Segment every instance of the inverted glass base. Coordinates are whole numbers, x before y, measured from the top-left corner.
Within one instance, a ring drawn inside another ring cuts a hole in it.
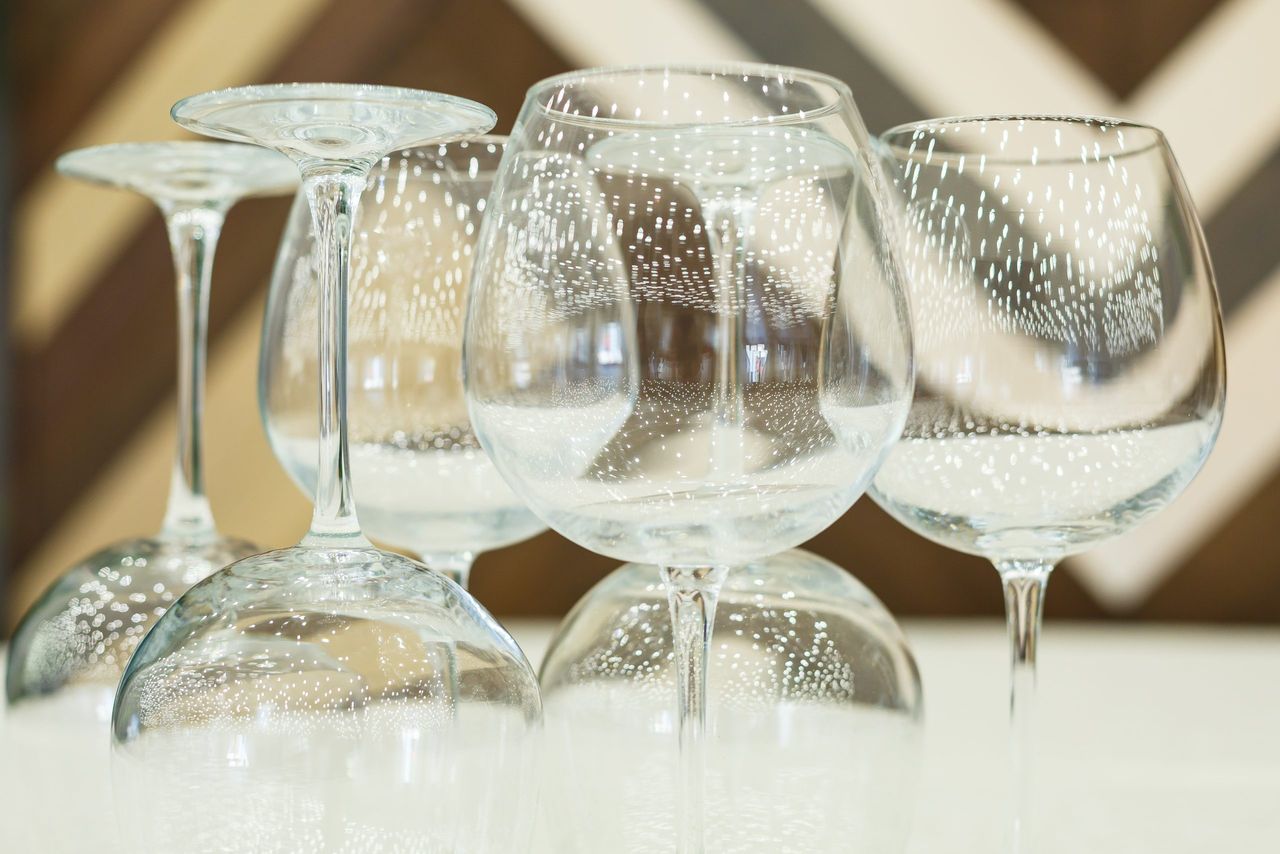
[[[245,196],[278,194],[290,191],[299,184],[296,167],[287,159],[276,153],[253,146],[204,141],[169,141],[103,145],[73,151],[58,158],[57,168],[62,174],[98,184],[132,190],[163,204],[195,206],[203,205],[225,206]]]
[[[233,141],[251,143],[285,153],[305,170],[310,165],[344,163],[364,170],[392,151],[431,141],[443,141],[480,134],[492,128],[497,116],[491,110],[475,102],[444,94],[387,86],[297,83],[230,88],[189,97],[175,104],[170,114],[177,123],[197,133]]]

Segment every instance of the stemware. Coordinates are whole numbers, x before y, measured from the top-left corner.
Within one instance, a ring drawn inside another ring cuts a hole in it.
[[[226,564],[256,550],[246,542],[218,534],[205,492],[202,429],[207,312],[215,247],[226,212],[243,196],[285,193],[297,184],[296,169],[282,156],[253,147],[224,143],[187,141],[107,145],[74,151],[59,158],[56,169],[64,175],[145,195],[157,205],[166,223],[176,274],[177,318],[177,446],[166,513],[160,533],[152,537],[127,539],[106,546],[63,574],[27,612],[13,636],[8,655],[5,695],[12,706],[6,726],[6,761],[23,770],[24,783],[35,795],[23,820],[10,823],[18,847],[82,847],[85,838],[107,847],[115,824],[110,808],[105,728],[118,681],[134,649],[158,618],[188,587]],[[75,744],[81,763],[73,775],[48,766],[49,744]],[[77,803],[83,820],[71,824],[44,817],[49,791],[64,792],[57,804]],[[43,836],[23,843],[24,828]]]
[[[351,379],[347,400],[352,470],[362,525],[372,538],[410,550],[432,569],[447,572],[464,587],[476,553],[521,541],[543,530],[543,525],[509,489],[476,441],[466,410],[461,373],[462,324],[475,247],[495,171],[505,148],[505,137],[491,136],[408,150],[386,157],[371,169],[353,228],[349,309],[348,360]],[[306,198],[298,195],[277,259],[264,323],[259,388],[261,408],[273,451],[293,478],[309,495],[315,488],[316,440],[315,244]]]
[[[675,779],[679,851],[704,850],[702,754],[706,709],[706,659],[718,590],[729,568],[793,547],[828,526],[857,499],[905,417],[912,381],[906,301],[881,223],[878,170],[847,86],[821,74],[773,66],[725,65],[588,70],[551,78],[531,88],[510,138],[482,229],[464,339],[465,381],[475,432],[508,483],[553,528],[583,546],[618,559],[661,564],[675,630],[678,768]]]
[[[1029,794],[1034,668],[1046,584],[1052,567],[1066,556],[1129,529],[1176,497],[1201,467],[1217,436],[1224,401],[1225,369],[1220,316],[1212,270],[1196,215],[1166,140],[1157,129],[1110,119],[1030,116],[946,119],[895,128],[882,136],[882,149],[898,191],[901,245],[911,296],[917,375],[915,398],[904,434],[875,478],[871,494],[886,510],[914,530],[942,544],[992,559],[1003,581],[1012,649],[1013,817],[1008,830],[1013,851],[1030,850]]]
[[[887,609],[845,568],[800,548],[739,566],[726,575],[715,614],[715,641],[708,656],[709,732],[716,733],[706,752],[708,850],[790,852],[903,851],[912,819],[924,710],[919,676],[908,642]],[[664,772],[674,748],[667,736],[675,669],[666,586],[653,565],[627,564],[613,571],[575,605],[554,637],[540,671],[548,743],[543,759],[548,820],[542,850],[560,852],[626,852],[670,850],[657,817],[663,815]]]
[[[174,120],[197,132],[277,149],[297,163],[314,220],[319,251],[318,345],[319,417],[316,501],[312,526],[300,545],[240,560],[193,588],[169,610],[139,647],[122,679],[113,715],[114,756],[127,823],[138,843],[156,850],[235,851],[509,851],[523,848],[531,824],[529,777],[541,709],[535,677],[521,651],[473,598],[446,577],[404,557],[374,549],[361,533],[352,499],[345,417],[347,288],[352,229],[369,169],[392,150],[486,131],[494,122],[494,113],[475,102],[440,94],[386,87],[325,84],[290,84],[231,89],[194,96],[174,105]]]
[[[186,141],[104,145],[63,154],[56,166],[62,174],[103,185],[131,190],[152,199],[164,216],[175,263],[178,312],[177,448],[167,509],[161,532],[154,537],[124,540],[95,553],[58,579],[26,614],[10,646],[6,685],[9,703],[87,687],[86,700],[105,724],[116,684],[132,651],[160,614],[191,585],[226,564],[256,550],[246,542],[218,535],[205,491],[201,453],[207,314],[214,251],[226,211],[243,196],[284,193],[297,185],[296,169],[282,156],[253,147],[224,143]]]

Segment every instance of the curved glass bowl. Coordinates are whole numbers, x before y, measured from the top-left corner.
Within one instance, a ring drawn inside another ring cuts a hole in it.
[[[0,851],[86,851],[88,847],[115,854],[116,826],[109,776],[110,740],[105,736],[117,684],[131,655],[159,616],[193,584],[226,564],[256,550],[245,541],[217,538],[198,548],[159,537],[118,542],[85,559],[55,582],[28,611],[11,640],[6,672],[7,707],[0,737],[0,775],[14,775],[16,784],[5,803],[22,821],[0,819]],[[53,756],[75,757],[74,765],[50,761]],[[76,821],[66,821],[68,809],[74,809]]]
[[[888,852],[903,849],[912,813],[922,725],[922,693],[917,669],[907,641],[886,608],[852,575],[826,559],[799,549],[740,567],[728,575],[719,600],[708,663],[705,838],[707,851]],[[572,610],[557,633],[541,670],[547,744],[544,773],[545,830],[539,852],[667,852],[674,832],[677,762],[671,699],[676,675],[665,586],[652,565],[625,564],[594,587]]]
[[[71,703],[93,710],[90,717],[104,724],[108,721],[117,684],[131,655],[157,618],[192,585],[227,564],[256,551],[249,542],[220,537],[197,550],[183,543],[153,537],[118,542],[87,558],[51,585],[25,616],[12,640],[5,685],[11,703],[61,692],[77,692],[82,698]]]
[[[291,548],[240,562],[191,589],[142,644],[122,680],[115,712],[113,769],[123,821],[142,850],[205,852],[516,851],[526,845],[532,819],[532,778],[541,711],[537,683],[516,643],[458,585],[410,560],[372,549],[313,551],[312,563],[300,566]]]

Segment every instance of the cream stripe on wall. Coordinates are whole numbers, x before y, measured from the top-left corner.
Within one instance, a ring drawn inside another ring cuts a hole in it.
[[[934,116],[1029,112],[1050,112],[1106,114],[1114,102],[1103,84],[1035,21],[1008,0],[947,0],[941,3],[886,3],[881,0],[807,0],[826,15],[848,39],[878,64],[902,89]]]
[[[1237,311],[1226,340],[1229,371],[1228,403],[1218,444],[1211,461],[1179,499],[1132,534],[1105,544],[1088,553],[1088,563],[1077,562],[1076,568],[1106,588],[1110,601],[1119,607],[1138,606],[1150,590],[1148,580],[1159,576],[1161,568],[1175,566],[1202,542],[1205,532],[1215,530],[1230,518],[1276,474],[1272,463],[1280,460],[1280,432],[1277,428],[1278,407],[1273,393],[1256,393],[1245,390],[1274,389],[1277,343],[1280,339],[1280,268]]]
[[[1280,142],[1280,86],[1275,85],[1275,39],[1280,30],[1280,3],[1275,0],[1233,0],[1219,8],[1143,84],[1122,109],[1163,129],[1168,134],[1198,205],[1206,217],[1228,199]]]
[[[567,59],[580,66],[753,59],[751,52],[721,26],[715,18],[695,0],[646,0],[642,2],[600,2],[596,0],[508,0],[509,4],[524,16],[548,43]]]
[[[256,370],[263,301],[261,297],[244,310],[212,350],[206,406],[206,479],[219,530],[268,548],[292,544],[304,533],[310,516],[309,505],[272,456],[259,419],[256,395]],[[15,586],[8,602],[8,620],[16,619],[40,591],[66,569],[100,547],[130,535],[151,535],[160,528],[173,463],[175,427],[172,396],[143,426],[69,512],[58,527],[15,576]]]
[[[168,110],[178,98],[200,91],[249,82],[266,71],[325,7],[325,0],[195,0],[185,5],[134,61],[108,95],[100,101],[66,144],[67,148],[111,142],[181,137],[182,131],[169,119]],[[38,348],[55,331],[123,241],[151,211],[150,203],[132,193],[107,191],[57,176],[51,169],[37,178],[16,209],[14,329],[23,346]]]

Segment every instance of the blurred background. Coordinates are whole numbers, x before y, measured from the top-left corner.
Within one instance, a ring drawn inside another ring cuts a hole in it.
[[[51,168],[58,153],[89,144],[183,137],[167,116],[175,99],[203,90],[255,82],[327,80],[391,84],[451,92],[488,103],[507,131],[531,82],[578,65],[744,58],[816,68],[848,82],[871,132],[927,116],[1001,112],[1114,114],[1166,129],[1203,217],[1217,271],[1227,327],[1230,396],[1222,438],[1206,470],[1182,499],[1125,538],[1063,564],[1047,602],[1050,617],[1280,623],[1280,397],[1274,367],[1280,354],[1280,62],[1273,45],[1280,18],[1277,0],[657,0],[12,0],[0,5],[5,37],[0,94],[0,260],[6,297],[0,315],[6,346],[0,372],[0,465],[4,483],[0,638],[42,588],[73,562],[105,542],[155,530],[162,515],[171,464],[175,343],[170,255],[159,216],[143,198],[59,179]],[[270,454],[257,416],[256,373],[263,300],[288,200],[258,200],[236,206],[223,232],[214,276],[207,418],[210,493],[221,530],[272,547],[295,543],[309,519],[309,506]],[[809,546],[854,571],[898,615],[997,615],[1003,606],[991,565],[915,538],[865,499]],[[550,535],[479,558],[472,589],[498,616],[561,614],[615,564]]]

